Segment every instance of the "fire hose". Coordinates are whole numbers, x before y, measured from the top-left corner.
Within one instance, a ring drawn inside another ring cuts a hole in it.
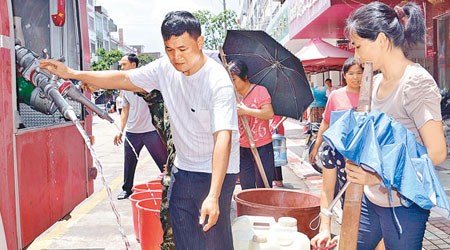
[[[19,72],[25,80],[31,82],[36,88],[32,92],[29,98],[29,105],[36,110],[45,114],[53,114],[58,109],[65,118],[72,121],[78,120],[73,107],[68,104],[65,97],[67,97],[84,105],[94,112],[99,115],[100,118],[107,120],[111,123],[115,121],[110,117],[106,111],[101,109],[89,100],[71,81],[62,79],[55,75],[43,69],[39,68],[41,57],[34,52],[26,48],[16,44],[15,48],[17,65],[19,66]]]
[[[23,78],[18,80],[19,89],[22,87],[28,90],[23,92],[22,96],[19,95],[19,100],[22,100],[33,108],[45,114],[50,114],[58,109],[66,119],[73,121],[83,138],[90,152],[96,167],[100,173],[102,181],[106,188],[108,195],[111,207],[115,215],[119,227],[119,231],[125,244],[126,250],[130,249],[130,244],[123,229],[120,216],[113,202],[112,198],[111,189],[106,181],[103,173],[103,169],[93,148],[90,138],[81,125],[79,120],[74,111],[73,107],[69,105],[65,99],[67,97],[84,105],[104,119],[114,124],[114,120],[110,117],[106,111],[99,108],[93,103],[70,81],[62,79],[55,75],[39,67],[41,59],[36,53],[17,44],[15,48],[16,54],[16,62],[19,67],[18,71]],[[36,87],[26,85],[26,80]],[[44,51],[44,58],[47,58],[46,54]]]

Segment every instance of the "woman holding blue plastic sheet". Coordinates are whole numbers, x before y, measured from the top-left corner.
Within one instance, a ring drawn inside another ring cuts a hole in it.
[[[427,148],[428,154],[434,165],[444,162],[447,154],[440,110],[440,97],[437,85],[430,74],[423,67],[407,59],[403,49],[423,41],[425,33],[425,25],[421,10],[416,4],[408,3],[401,7],[392,8],[380,2],[374,2],[357,9],[348,20],[346,29],[355,48],[355,55],[362,63],[373,62],[373,69],[381,71],[374,79],[372,109],[384,112],[415,134],[416,140]],[[358,241],[358,249],[370,250],[375,248],[378,242],[383,238],[387,249],[404,250],[421,250],[424,233],[429,212],[414,204],[409,207],[403,206],[400,196],[394,189],[392,193],[392,202],[387,189],[382,186],[380,176],[368,172],[348,161],[346,165],[347,180],[365,185],[361,213]],[[400,234],[399,224],[403,228]]]

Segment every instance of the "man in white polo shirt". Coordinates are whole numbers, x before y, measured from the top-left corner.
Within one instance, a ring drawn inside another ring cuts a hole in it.
[[[116,71],[98,72],[78,71],[67,68],[64,64],[51,60],[43,60],[40,66],[64,78],[76,79],[82,81],[86,90],[93,90],[106,87],[141,92],[157,89],[161,91],[169,114],[174,144],[177,150],[169,207],[171,215],[175,244],[178,249],[208,250],[213,249],[233,250],[230,220],[230,204],[239,167],[239,140],[236,105],[233,85],[225,69],[218,63],[203,54],[202,49],[204,40],[198,20],[189,11],[168,12],[161,26],[167,57],[155,61],[141,68],[128,71]]]
[[[134,181],[135,172],[138,160],[138,156],[144,145],[147,149],[162,174],[167,158],[167,151],[156,130],[152,123],[152,119],[146,102],[134,92],[123,90],[121,94],[123,95],[123,112],[121,113],[120,130],[123,132],[126,128],[126,138],[124,148],[124,183],[122,186],[122,191],[116,198],[120,200],[128,198],[132,193],[132,189]],[[129,70],[137,68],[139,64],[139,60],[136,54],[131,53],[121,58],[120,62],[121,70]],[[119,146],[122,142],[122,132],[114,137],[114,144]]]

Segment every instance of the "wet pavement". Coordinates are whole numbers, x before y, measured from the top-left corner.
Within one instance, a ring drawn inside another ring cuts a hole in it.
[[[126,249],[119,233],[115,217],[110,207],[105,189],[98,175],[95,184],[95,193],[74,209],[66,219],[59,222],[45,232],[30,245],[28,250],[107,250]],[[95,137],[95,143],[94,147],[104,168],[105,176],[113,192],[113,199],[121,218],[125,232],[131,244],[131,249],[140,249],[140,245],[135,239],[130,201],[126,200],[117,201],[116,196],[121,190],[123,175],[123,146],[114,146],[113,141],[116,131],[113,125],[94,116],[93,133]],[[322,181],[321,176],[311,167],[303,163],[301,159],[304,147],[304,138],[301,124],[297,121],[289,119],[285,122],[289,164],[283,167],[284,188],[293,189],[319,194]],[[432,212],[425,235],[423,249],[450,249],[450,221]],[[144,183],[155,178],[160,172],[145,148],[141,152],[135,178],[135,184]],[[448,195],[450,194],[450,159],[437,167],[439,175]],[[339,216],[343,211],[336,209],[331,232],[338,235],[340,229]],[[236,217],[236,206],[233,200],[231,218]],[[119,118],[118,114],[111,114],[118,124]],[[240,186],[236,186],[235,192],[240,191]]]

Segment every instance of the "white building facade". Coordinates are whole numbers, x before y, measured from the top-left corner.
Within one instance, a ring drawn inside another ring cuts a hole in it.
[[[114,22],[112,18],[109,17],[107,11],[104,7],[100,6],[95,6],[95,0],[87,0],[86,9],[87,7],[87,16],[88,20],[89,36],[91,57],[94,57],[95,51],[99,48],[105,48],[106,51],[109,51],[117,49],[111,37],[111,33],[117,32],[117,26]]]

